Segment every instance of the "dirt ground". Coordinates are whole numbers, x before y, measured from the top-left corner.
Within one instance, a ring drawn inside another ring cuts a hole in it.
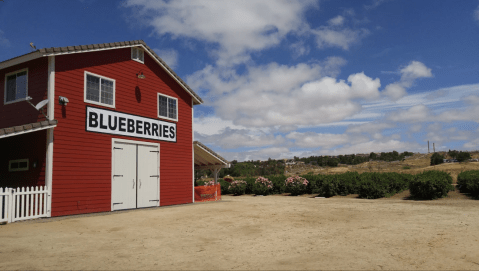
[[[457,192],[451,192],[450,197],[432,201],[418,201],[406,200],[407,191],[388,199],[370,200],[356,198],[352,195],[345,197],[313,198],[310,194],[296,197],[281,195],[258,197],[247,195],[237,197],[224,195],[222,201],[80,216],[63,217],[0,225],[0,269],[183,269],[200,270],[237,269],[243,270],[260,269],[423,269],[479,269],[479,202]]]

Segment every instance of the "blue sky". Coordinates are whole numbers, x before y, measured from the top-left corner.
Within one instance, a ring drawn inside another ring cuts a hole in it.
[[[427,152],[427,140],[436,144],[436,150],[479,150],[479,25],[479,1],[413,0],[317,1],[225,1],[197,0],[154,1],[144,0],[110,1],[102,0],[40,1],[0,0],[0,61],[30,52],[30,41],[40,48],[142,39],[162,57],[206,102],[194,108],[195,138],[230,160],[260,160],[300,156],[399,151]]]

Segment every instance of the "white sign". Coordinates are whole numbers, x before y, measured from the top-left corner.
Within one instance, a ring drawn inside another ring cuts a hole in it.
[[[172,142],[176,142],[176,123],[172,123],[149,118],[142,117],[134,115],[87,106],[86,109],[86,131],[134,137]]]

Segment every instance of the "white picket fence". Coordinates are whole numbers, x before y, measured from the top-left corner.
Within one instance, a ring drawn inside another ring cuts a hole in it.
[[[21,220],[33,219],[48,216],[48,190],[46,186],[37,187],[18,187],[17,189],[9,188],[0,188],[0,222],[13,222]]]

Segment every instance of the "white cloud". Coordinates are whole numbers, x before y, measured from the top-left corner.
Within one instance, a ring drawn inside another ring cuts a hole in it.
[[[290,47],[293,52],[293,58],[297,58],[304,55],[308,55],[310,51],[310,47],[303,42],[304,41],[300,41],[290,45]]]
[[[242,63],[250,59],[249,52],[257,51],[277,45],[288,33],[299,33],[309,28],[303,16],[304,11],[317,5],[316,1],[288,1],[284,0],[274,1],[251,0],[245,1],[201,0],[193,2],[186,0],[165,1],[147,0],[129,0],[125,3],[125,7],[131,7],[136,16],[153,28],[159,36],[169,35],[173,38],[191,38],[219,46],[214,53],[219,65],[229,65]]]
[[[329,24],[333,26],[339,26],[343,25],[343,24],[345,20],[345,18],[343,16],[339,15],[329,20],[328,23]]]
[[[476,21],[479,21],[479,5],[474,12],[473,16]]]
[[[374,9],[378,7],[380,5],[390,0],[373,0],[371,4],[369,5],[364,5],[364,8],[368,10]]]
[[[305,133],[293,132],[286,135],[286,138],[295,140],[295,144],[299,147],[306,148],[315,148],[320,147],[329,149],[330,148],[347,143],[350,140],[348,135],[344,134],[326,134],[310,132]]]
[[[340,29],[335,27],[327,26],[323,26],[315,30],[312,30],[312,33],[316,35],[316,41],[318,48],[335,47],[339,47],[345,50],[348,50],[350,46],[357,43],[362,39],[370,34],[370,31],[366,29],[362,29],[354,30],[348,28]]]
[[[224,120],[218,117],[214,116],[210,116],[208,117],[198,118],[194,118],[194,131],[200,134],[205,135],[210,135],[219,134],[227,128],[234,129],[246,129],[246,127],[234,125],[231,120]]]
[[[433,76],[430,68],[428,68],[422,63],[418,61],[410,61],[409,65],[399,70],[400,75],[401,73],[401,78],[399,82],[393,83],[386,86],[382,93],[384,95],[388,97],[391,101],[396,101],[407,95],[406,88],[410,88],[414,83],[415,80],[419,78],[425,78]]]
[[[390,123],[371,122],[369,123],[354,125],[349,125],[346,131],[346,133],[370,133],[370,134],[382,132],[382,130],[392,128],[393,128],[397,125]]]
[[[428,107],[422,104],[419,105],[416,105],[406,110],[400,109],[396,111],[392,112],[388,115],[387,119],[391,121],[400,122],[414,123],[419,122],[432,121],[430,111]]]
[[[157,48],[153,49],[163,61],[165,61],[168,65],[170,67],[173,69],[177,68],[178,62],[178,57],[179,59],[178,53],[176,50],[172,49],[155,49]]]
[[[422,125],[420,124],[414,124],[416,125],[411,125],[409,129],[410,132],[416,133],[420,131],[422,127]]]
[[[195,133],[195,140],[198,140],[205,144],[209,144],[221,147],[223,149],[232,149],[248,147],[255,147],[274,146],[279,145],[285,143],[285,139],[281,135],[275,136],[272,133],[268,134],[261,132],[253,132],[249,130],[243,129],[244,130],[232,129],[227,128],[221,133],[212,135],[204,136],[198,133]]]
[[[431,69],[426,67],[424,64],[418,61],[411,61],[409,65],[400,70],[401,75],[401,81],[405,82],[409,82],[416,79],[421,78],[433,77],[432,76]]]
[[[10,46],[10,42],[6,37],[5,39],[4,33],[1,29],[0,31],[0,46],[2,46],[6,47]]]
[[[354,153],[384,152],[399,151],[397,152],[412,151],[416,152],[419,151],[424,151],[424,148],[418,144],[414,142],[406,142],[400,141],[391,137],[392,138],[384,138],[381,140],[374,140],[366,142],[355,144],[347,145],[341,148],[336,149],[325,152],[325,154],[334,155]]]
[[[383,92],[383,94],[389,97],[392,101],[396,101],[403,97],[407,95],[407,93],[404,87],[397,83],[394,83],[387,85]]]

